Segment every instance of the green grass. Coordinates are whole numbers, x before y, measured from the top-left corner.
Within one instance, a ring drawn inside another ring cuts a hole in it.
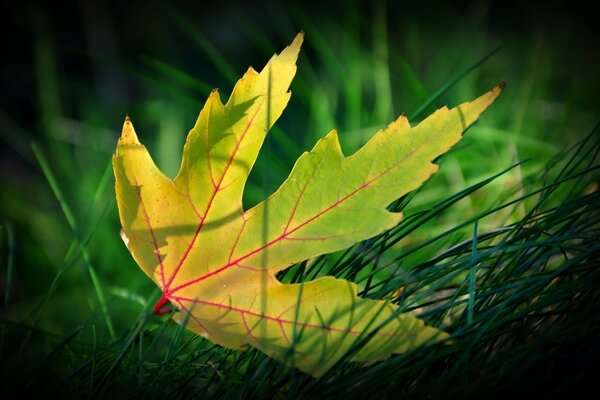
[[[405,17],[400,25],[382,1],[365,13],[348,6],[337,20],[311,14],[298,6],[289,6],[286,19],[278,14],[264,30],[238,8],[230,15],[241,57],[215,43],[215,33],[202,28],[183,8],[161,5],[162,24],[185,40],[178,48],[199,58],[210,73],[199,76],[196,64],[150,52],[113,61],[91,51],[82,54],[93,66],[107,68],[140,90],[134,100],[111,106],[84,82],[73,81],[57,66],[74,52],[54,40],[47,27],[33,33],[31,76],[35,83],[35,122],[0,108],[0,140],[10,147],[19,174],[4,173],[1,183],[0,258],[2,298],[0,341],[0,393],[23,397],[268,398],[495,397],[525,397],[547,391],[550,397],[567,396],[583,385],[593,385],[592,374],[599,366],[600,301],[598,178],[597,78],[579,74],[563,53],[574,49],[551,33],[509,34],[494,28],[485,8],[459,17],[444,30]],[[242,353],[221,348],[150,311],[160,292],[134,263],[120,238],[110,162],[123,116],[128,113],[162,169],[176,174],[183,141],[211,87],[219,85],[224,96],[251,62],[257,68],[289,41],[300,27],[307,33],[290,105],[270,135],[250,178],[244,200],[246,206],[258,203],[284,180],[297,157],[335,126],[347,155],[403,111],[415,122],[444,104],[453,105],[474,98],[501,80],[508,82],[505,92],[451,152],[440,159],[441,170],[420,189],[389,206],[407,216],[397,227],[349,249],[303,262],[278,275],[283,282],[301,282],[327,274],[357,281],[363,297],[389,298],[407,311],[452,334],[452,343],[427,346],[366,367],[342,362],[318,380],[281,365],[252,349]]]

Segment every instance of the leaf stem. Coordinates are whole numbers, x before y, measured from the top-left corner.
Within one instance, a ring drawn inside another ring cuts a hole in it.
[[[153,309],[154,314],[158,315],[156,316],[161,316],[173,312],[173,309],[170,307],[164,307],[169,301],[167,297],[166,297],[164,293],[159,300],[158,300]]]

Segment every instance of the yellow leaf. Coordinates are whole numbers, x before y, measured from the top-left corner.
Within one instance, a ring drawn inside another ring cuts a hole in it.
[[[421,185],[438,167],[430,162],[460,140],[462,132],[493,102],[502,89],[500,85],[477,99],[452,109],[442,108],[412,128],[404,115],[379,132],[359,151],[347,158],[341,151],[336,131],[332,131],[298,159],[288,178],[275,193],[252,209],[242,210],[242,195],[246,181],[268,130],[282,113],[290,98],[289,87],[296,70],[296,61],[304,35],[299,34],[290,46],[272,58],[259,74],[250,68],[236,85],[227,103],[223,105],[216,90],[211,93],[185,143],[180,171],[174,181],[167,178],[155,165],[145,147],[140,143],[130,120],[126,119],[113,161],[119,212],[127,247],[140,267],[164,292],[154,311],[164,313],[166,303],[170,302],[180,310],[173,317],[195,332],[222,346],[238,350],[253,346],[274,358],[318,377],[353,349],[349,359],[356,361],[373,361],[408,350],[429,341],[445,338],[447,334],[425,324],[419,319],[399,313],[397,306],[386,301],[358,298],[356,284],[329,276],[301,284],[282,284],[275,277],[276,273],[297,262],[322,254],[342,249],[378,234],[396,225],[403,216],[385,209],[391,202]]]

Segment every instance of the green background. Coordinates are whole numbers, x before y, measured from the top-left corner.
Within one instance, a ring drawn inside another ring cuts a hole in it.
[[[472,236],[473,226],[463,222],[478,219],[479,232],[491,232],[530,217],[538,197],[517,201],[514,206],[477,218],[501,203],[513,200],[546,183],[548,167],[569,159],[561,153],[590,134],[598,121],[600,33],[594,12],[574,3],[508,4],[501,2],[343,2],[214,2],[208,5],[179,2],[121,2],[94,1],[53,4],[28,2],[6,5],[3,20],[0,111],[0,288],[2,295],[2,392],[110,396],[120,388],[139,396],[254,396],[271,390],[292,398],[303,395],[293,382],[310,379],[290,372],[273,385],[264,383],[263,392],[249,390],[251,366],[258,362],[265,372],[278,366],[256,354],[241,356],[212,347],[147,312],[159,293],[132,260],[120,238],[110,161],[125,114],[130,116],[161,169],[173,177],[178,169],[183,142],[210,90],[217,87],[225,99],[235,82],[251,64],[258,70],[302,29],[306,34],[289,105],[270,136],[246,187],[245,206],[260,202],[284,180],[296,158],[330,130],[337,127],[345,154],[351,154],[369,139],[373,133],[404,111],[414,123],[443,105],[453,105],[475,98],[501,81],[508,83],[504,93],[451,153],[441,159],[441,169],[404,208],[406,215],[420,215],[452,195],[523,160],[529,160],[452,205],[451,209],[428,219],[382,254],[390,264],[371,279],[365,270],[335,269],[342,253],[316,274],[333,273],[358,280],[366,295],[381,296],[404,284],[399,273],[428,263],[433,256]],[[568,325],[584,335],[576,345],[568,342],[565,332],[532,340],[530,350],[514,357],[539,357],[540,363],[531,362],[530,392],[541,381],[549,393],[560,394],[558,378],[572,373],[578,386],[599,366],[591,354],[599,354],[592,332],[597,332],[597,320],[586,326]],[[400,383],[401,375],[389,375],[387,392],[428,393],[418,388],[455,386],[455,395],[474,393],[499,394],[508,375],[484,369],[469,376],[436,364],[437,359],[425,364],[432,371],[447,371],[448,383],[439,378],[432,387],[417,373],[412,357],[402,366],[412,378]],[[594,208],[597,173],[585,174],[584,178],[563,190],[566,196],[554,199],[552,208],[581,193],[583,207]],[[580,292],[593,296],[583,314],[597,312],[598,280],[582,279],[565,302]],[[221,353],[221,364],[204,360],[197,365],[184,356],[204,351]],[[547,340],[568,344],[547,360]],[[586,247],[597,257],[598,240],[586,230]],[[456,230],[420,250],[421,243],[459,226]],[[465,351],[479,351],[472,338],[459,345]],[[354,381],[361,395],[360,382],[376,382],[375,373]],[[385,283],[378,293],[368,291],[373,279]],[[514,379],[506,391],[517,393],[522,382]],[[334,375],[334,385],[347,388],[351,384]],[[588,228],[595,232],[597,224],[590,214]],[[68,391],[65,385],[69,378],[79,383]],[[565,208],[565,218],[581,221]],[[165,375],[165,359],[174,372]],[[316,393],[331,396],[313,383]],[[594,166],[597,155],[586,155]],[[460,283],[464,278],[460,273],[452,279]],[[463,360],[444,363],[458,367]],[[557,366],[544,373],[543,365]]]

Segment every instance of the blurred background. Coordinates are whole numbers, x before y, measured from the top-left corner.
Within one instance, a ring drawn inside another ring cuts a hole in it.
[[[331,2],[279,2],[259,1],[170,2],[164,1],[120,2],[93,0],[55,3],[14,2],[3,5],[0,77],[0,282],[3,328],[3,361],[10,359],[17,370],[49,353],[61,339],[76,332],[83,344],[109,344],[126,333],[141,311],[155,300],[158,292],[138,268],[120,239],[110,162],[125,115],[129,115],[160,168],[173,178],[179,168],[182,146],[210,90],[219,88],[224,101],[239,76],[250,66],[259,69],[302,29],[306,34],[289,105],[269,137],[248,184],[244,201],[247,208],[263,199],[285,179],[297,157],[333,128],[337,128],[345,154],[351,154],[403,111],[415,123],[443,105],[455,105],[472,99],[505,80],[505,92],[448,156],[442,158],[440,172],[426,184],[404,212],[408,215],[425,209],[449,195],[523,160],[530,160],[453,206],[452,212],[441,215],[398,244],[398,249],[427,239],[498,203],[519,195],[523,185],[561,151],[588,135],[598,121],[600,33],[595,12],[574,3],[512,4],[490,1],[464,2]],[[479,229],[490,230],[520,218],[525,212],[525,203],[481,220]],[[415,262],[465,237],[463,229],[431,251],[414,255]]]

